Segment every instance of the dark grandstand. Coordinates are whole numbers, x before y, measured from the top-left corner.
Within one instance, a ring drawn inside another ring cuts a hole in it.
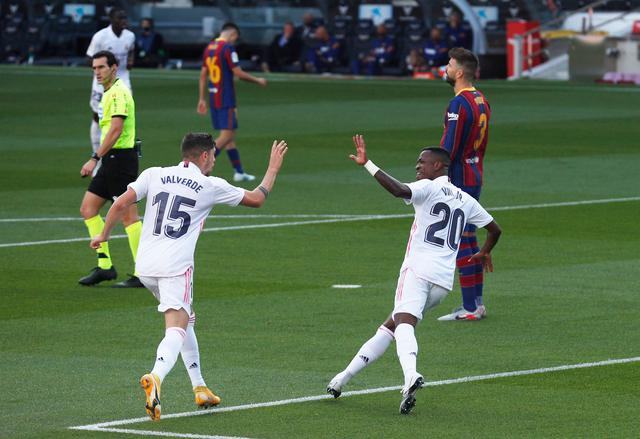
[[[432,27],[447,28],[450,14],[457,12],[464,18],[461,25],[471,35],[466,44],[491,63],[482,63],[493,70],[483,72],[489,76],[503,76],[506,47],[505,31],[507,20],[518,19],[546,21],[559,16],[565,11],[575,10],[588,4],[587,0],[459,0],[383,0],[365,1],[343,0],[208,0],[122,1],[2,0],[0,26],[0,61],[7,63],[53,64],[81,64],[92,34],[109,24],[108,11],[114,7],[125,8],[129,17],[129,28],[137,35],[142,17],[153,17],[157,31],[163,35],[169,59],[167,66],[196,67],[202,48],[213,37],[223,22],[234,21],[242,28],[242,38],[238,47],[245,68],[259,69],[266,48],[288,20],[300,25],[305,13],[314,15],[314,26],[325,25],[337,43],[337,59],[330,68],[331,73],[351,73],[353,62],[368,52],[375,34],[374,20],[383,22],[395,48],[393,58],[382,67],[382,75],[401,75],[407,73],[407,58],[411,50],[423,46]],[[640,6],[640,0],[611,0],[596,10],[630,10]],[[362,18],[362,6],[381,5],[390,17]],[[319,43],[308,35],[303,41],[299,71],[305,72],[304,57]],[[476,10],[480,16],[481,34],[471,24],[465,11]],[[478,38],[484,42],[479,47]]]

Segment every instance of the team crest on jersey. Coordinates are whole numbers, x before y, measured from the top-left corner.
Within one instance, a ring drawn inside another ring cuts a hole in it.
[[[453,113],[447,112],[447,116],[449,121],[457,121],[459,117],[460,116],[456,113]]]

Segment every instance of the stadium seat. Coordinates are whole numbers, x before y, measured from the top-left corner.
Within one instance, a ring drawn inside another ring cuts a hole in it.
[[[1,32],[2,46],[2,60],[9,63],[16,63],[21,62],[24,56],[25,47],[24,46],[24,38],[22,29],[12,22],[4,24]]]
[[[74,41],[73,24],[70,16],[60,15],[51,23],[51,27],[49,37],[51,43],[55,54],[63,56],[69,56],[73,55],[74,49]]]

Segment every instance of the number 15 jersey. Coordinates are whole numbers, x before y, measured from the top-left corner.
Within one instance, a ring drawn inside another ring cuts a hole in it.
[[[141,276],[160,277],[169,277],[181,274],[194,264],[194,254],[197,241],[209,213],[214,206],[220,204],[236,206],[242,201],[245,191],[230,184],[221,178],[204,176],[195,164],[184,160],[176,166],[163,168],[159,167],[149,168],[142,172],[136,181],[127,185],[136,192],[137,201],[147,198],[142,231],[136,261],[136,273]]]
[[[467,223],[482,227],[493,221],[493,217],[471,196],[452,184],[446,175],[433,180],[423,179],[407,184],[412,191],[411,200],[404,200],[408,204],[413,204],[415,211],[414,222],[412,226],[404,260],[401,270],[411,269],[417,276],[449,290],[452,289],[458,249],[464,228]]]

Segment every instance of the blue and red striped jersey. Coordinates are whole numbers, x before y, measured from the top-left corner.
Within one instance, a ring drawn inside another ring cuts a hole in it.
[[[449,175],[453,184],[459,187],[468,186],[481,186],[483,177],[483,161],[488,139],[488,129],[491,112],[489,104],[483,94],[474,88],[468,88],[460,91],[450,102],[444,116],[444,131],[441,141],[440,146],[448,151],[452,161],[449,171]]]
[[[236,107],[233,69],[238,65],[238,56],[233,45],[223,39],[219,38],[210,43],[205,49],[203,55],[203,62],[202,66],[206,68],[208,72],[208,85],[210,97],[210,108],[216,109]]]

